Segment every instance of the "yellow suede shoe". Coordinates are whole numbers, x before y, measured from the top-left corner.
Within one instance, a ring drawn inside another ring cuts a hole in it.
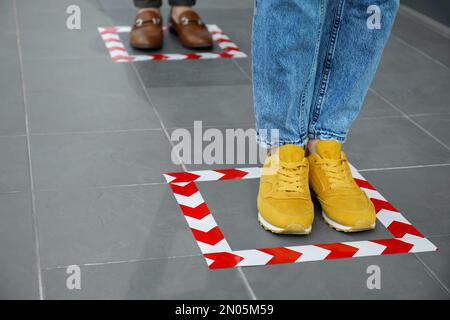
[[[278,148],[278,153],[268,156],[262,169],[259,192],[257,200],[257,204],[259,212],[258,219],[261,225],[267,230],[275,233],[284,234],[309,234],[312,229],[312,225],[314,217],[314,207],[311,199],[308,182],[308,169],[309,165],[302,147],[294,145],[285,145]]]
[[[341,150],[341,144],[333,140],[324,140],[317,143],[317,154],[311,154],[307,157],[310,165],[310,171],[309,176],[310,184],[322,207],[322,214],[324,219],[330,226],[339,231],[350,232],[354,232],[375,229],[376,214],[374,206],[363,191],[359,187],[353,179],[347,159],[345,155]]]

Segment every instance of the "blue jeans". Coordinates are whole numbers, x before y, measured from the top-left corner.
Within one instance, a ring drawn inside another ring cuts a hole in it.
[[[399,4],[399,0],[256,0],[253,25],[253,88],[258,142],[265,146],[289,144],[305,145],[309,139],[313,139],[345,141],[349,128],[359,112],[370,84],[373,78],[392,27]],[[372,4],[379,10],[379,26],[374,28],[374,10]],[[271,129],[278,129],[279,138],[271,137]]]

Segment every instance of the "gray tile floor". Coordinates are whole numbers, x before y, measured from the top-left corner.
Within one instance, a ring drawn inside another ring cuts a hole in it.
[[[237,269],[208,270],[169,189],[163,182],[161,172],[183,170],[170,162],[171,145],[166,134],[177,127],[192,127],[194,120],[203,120],[205,126],[248,128],[253,126],[250,68],[252,59],[163,62],[141,62],[133,64],[118,64],[111,61],[96,30],[98,26],[129,25],[135,12],[129,0],[1,0],[0,6],[0,173],[0,298],[68,298],[164,298],[293,299],[297,298],[446,299],[450,298],[450,89],[450,40],[407,16],[400,14],[360,116],[354,126],[345,148],[352,162],[410,221],[439,247],[439,252],[363,258]],[[371,233],[346,235],[331,231],[318,218],[313,235],[308,238],[274,236],[261,229],[255,221],[256,181],[231,181],[218,185],[199,185],[231,245],[239,249],[386,237],[388,232],[381,227]],[[218,25],[250,56],[252,0],[200,0],[198,7],[205,21]],[[66,7],[76,3],[82,8],[82,30],[74,31],[65,30]],[[379,265],[382,273],[382,290],[367,290],[368,265]],[[81,266],[81,290],[68,290],[66,268],[69,264]],[[180,49],[174,38],[168,37],[166,50]],[[189,165],[189,169],[211,168],[205,165]]]

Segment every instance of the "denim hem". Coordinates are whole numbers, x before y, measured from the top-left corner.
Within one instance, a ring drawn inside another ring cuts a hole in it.
[[[324,140],[336,140],[340,142],[345,142],[346,140],[346,135],[338,134],[332,132],[326,131],[316,131],[312,133],[309,133],[309,139]]]
[[[282,146],[287,144],[291,144],[295,145],[304,146],[307,144],[308,139],[307,137],[295,141],[291,140],[281,140],[277,142],[279,143],[273,144],[265,139],[261,138],[259,134],[257,134],[256,139],[257,142],[260,147],[267,149],[269,149],[273,147],[277,147]]]

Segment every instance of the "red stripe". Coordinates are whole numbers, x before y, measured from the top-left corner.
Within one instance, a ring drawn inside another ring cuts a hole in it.
[[[240,170],[234,169],[224,169],[220,170],[213,170],[216,172],[224,174],[219,180],[236,180],[241,179],[247,175],[248,173],[248,172]]]
[[[169,58],[165,55],[162,55],[156,54],[154,55],[150,55],[148,56],[152,57],[153,60],[166,60]]]
[[[258,250],[273,256],[273,258],[266,263],[268,264],[274,264],[289,263],[293,263],[303,254],[296,251],[291,250],[283,247],[278,247],[280,248],[276,248],[256,249]]]
[[[108,51],[110,51],[110,52],[115,50],[126,51],[126,49],[122,47],[114,46],[115,47],[110,47],[109,46]]]
[[[381,253],[382,255],[386,254],[405,253],[409,252],[413,247],[413,245],[409,243],[407,243],[398,239],[384,239],[382,240],[369,240],[369,241],[386,246],[386,249]]]
[[[206,215],[210,214],[210,211],[206,204],[207,203],[203,203],[194,208],[189,207],[184,205],[180,205],[180,207],[184,215],[187,216],[200,220],[204,218]]]
[[[200,242],[206,243],[210,245],[215,245],[220,241],[224,239],[224,237],[221,231],[218,226],[217,226],[206,232],[190,228],[193,234],[195,239]]]
[[[115,42],[121,44],[122,44],[122,41],[119,39],[105,39],[104,42],[107,43]]]
[[[174,193],[182,195],[188,197],[192,195],[198,191],[198,189],[195,183],[193,182],[191,182],[184,186],[181,186],[174,184],[171,183],[170,185]]]
[[[233,42],[229,39],[216,39],[215,41],[220,44],[221,43],[231,43]]]
[[[204,254],[204,257],[215,261],[208,267],[212,269],[223,268],[235,267],[238,263],[244,259],[244,258],[234,254],[227,252],[221,252],[217,253],[212,253]]]
[[[166,175],[169,175],[175,178],[172,182],[171,180],[170,183],[181,182],[189,182],[194,181],[200,177],[200,175],[195,174],[188,172],[173,172],[171,173],[166,173]]]
[[[397,221],[393,221],[387,228],[391,233],[394,237],[399,238],[403,237],[405,234],[409,234],[421,237],[425,237],[413,226],[412,225]]]
[[[326,244],[314,245],[316,246],[331,251],[327,256],[325,259],[329,259],[348,258],[355,256],[353,255],[360,249],[345,244],[339,243],[336,243],[332,244]]]
[[[376,212],[378,213],[380,210],[384,209],[396,212],[398,212],[399,211],[388,202],[383,200],[381,200],[372,198],[369,200],[371,200],[375,207]]]
[[[224,53],[220,53],[219,56],[221,58],[232,58],[235,56],[232,54],[228,54],[230,53],[222,52]]]
[[[368,181],[356,178],[354,178],[355,181],[360,188],[364,188],[374,190],[376,190],[375,187],[372,186]]]
[[[101,35],[110,34],[116,34],[117,32],[117,28],[115,27],[109,27],[107,28],[103,28],[105,29],[101,32],[100,33]]]
[[[202,56],[198,54],[195,54],[191,53],[189,54],[185,54],[187,60],[188,59],[200,59]]]

